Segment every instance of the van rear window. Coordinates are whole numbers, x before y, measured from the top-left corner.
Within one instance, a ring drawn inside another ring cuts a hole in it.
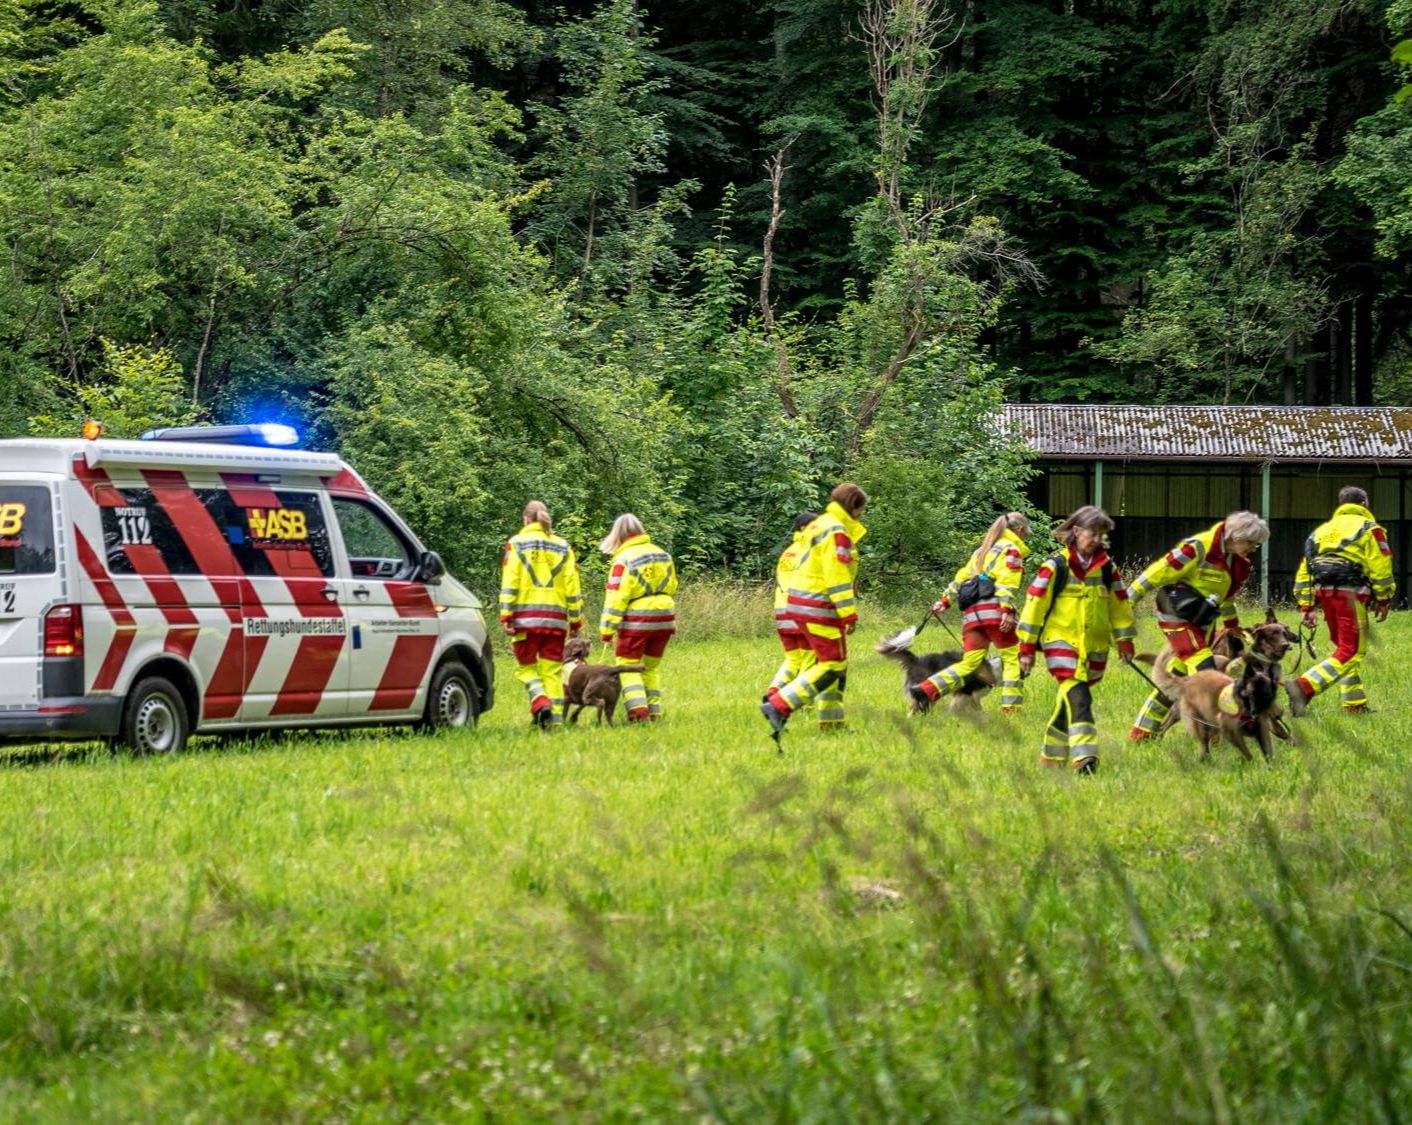
[[[53,573],[55,569],[53,516],[50,491],[44,486],[0,483],[0,575],[36,575]]]
[[[49,490],[40,484],[0,484],[0,574],[54,574],[54,505],[49,498]]]

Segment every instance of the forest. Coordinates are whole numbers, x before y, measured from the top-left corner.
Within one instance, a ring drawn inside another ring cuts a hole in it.
[[[1396,404],[1412,395],[1412,66],[1412,0],[1065,0],[689,0],[549,4],[466,0],[0,0],[0,434],[72,435],[91,416],[116,436],[201,419],[289,421],[348,458],[457,568],[487,574],[525,499],[542,495],[570,539],[586,548],[620,510],[635,510],[691,570],[755,574],[770,566],[794,515],[847,475],[873,492],[866,568],[876,576],[934,571],[997,511],[1023,504],[1026,457],[993,423],[1001,401]]]

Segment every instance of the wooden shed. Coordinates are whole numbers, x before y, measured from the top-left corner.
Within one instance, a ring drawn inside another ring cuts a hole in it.
[[[1399,605],[1407,604],[1412,499],[1412,408],[1365,407],[1006,405],[1004,425],[1034,451],[1040,472],[1030,487],[1035,505],[1058,517],[1087,502],[1103,505],[1115,519],[1114,554],[1126,570],[1136,570],[1184,535],[1205,528],[1234,509],[1258,510],[1271,524],[1272,542],[1259,556],[1259,591],[1263,600],[1287,600],[1307,534],[1334,511],[1338,489],[1351,483],[1367,489],[1373,512],[1387,529],[1393,550]]]

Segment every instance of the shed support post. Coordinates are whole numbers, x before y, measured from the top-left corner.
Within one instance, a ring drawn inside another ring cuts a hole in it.
[[[1095,507],[1103,507],[1103,463],[1100,461],[1094,461],[1093,486],[1093,498],[1092,502]]]
[[[1270,604],[1270,553],[1273,538],[1262,547],[1260,564],[1261,580],[1261,595],[1262,605],[1267,608]],[[1269,523],[1271,510],[1270,481],[1270,462],[1265,462],[1261,467],[1261,516]]]

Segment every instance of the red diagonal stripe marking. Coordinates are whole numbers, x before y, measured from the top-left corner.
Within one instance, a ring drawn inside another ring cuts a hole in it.
[[[318,707],[347,639],[342,636],[313,636],[302,638],[294,660],[271,710],[272,715],[310,714]],[[302,615],[308,617],[344,616],[342,607],[325,599],[321,591],[329,580],[319,575],[319,569],[311,551],[305,549],[270,551],[266,554],[272,567],[281,578]],[[276,493],[247,474],[222,474],[234,503],[241,507],[284,508]]]
[[[434,654],[438,637],[434,636],[402,636],[397,638],[382,678],[368,710],[402,710],[410,707]]]
[[[136,635],[136,621],[116,587],[106,573],[95,551],[81,531],[75,528],[77,552],[81,566],[97,590],[101,599],[115,622],[116,632],[103,659],[97,676],[90,690],[97,692],[110,691],[116,682]]]

